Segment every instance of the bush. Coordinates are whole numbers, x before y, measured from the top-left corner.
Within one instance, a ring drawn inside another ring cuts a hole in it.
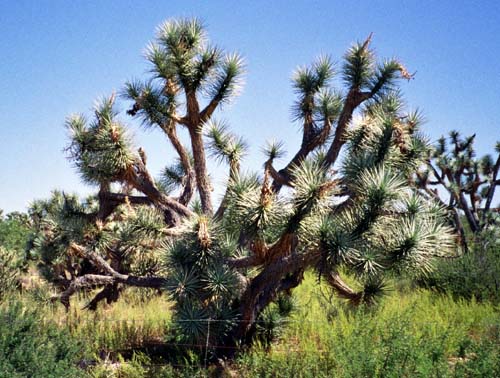
[[[19,276],[21,267],[21,262],[16,253],[12,251],[6,249],[0,246],[0,302],[10,290],[14,289],[16,285],[18,276]]]
[[[493,303],[500,303],[500,242],[492,232],[488,232],[478,236],[473,244],[470,252],[452,260],[444,260],[439,262],[436,269],[430,276],[420,279],[418,283],[423,286],[441,292],[449,292],[453,297],[458,298],[472,299],[473,296],[479,301],[490,301]]]
[[[24,254],[30,230],[27,215],[22,213],[15,212],[7,214],[6,218],[3,216],[0,209],[0,245],[15,252],[20,256]]]
[[[47,378],[75,378],[85,376],[84,371],[79,369],[77,365],[82,356],[82,346],[72,339],[67,331],[59,327],[51,321],[44,321],[37,308],[26,308],[20,302],[11,302],[0,305],[0,378],[22,378],[26,377]]]
[[[313,337],[310,345],[302,341],[286,344],[269,352],[264,349],[257,349],[241,356],[236,365],[241,377],[347,377],[352,378],[363,377],[498,377],[500,372],[498,354],[499,336],[484,337],[478,343],[467,335],[452,329],[445,329],[440,325],[429,323],[416,325],[414,317],[417,313],[410,311],[405,314],[377,320],[369,315],[357,314],[352,317],[349,324],[342,317],[328,327],[324,325],[322,341],[320,336]]]

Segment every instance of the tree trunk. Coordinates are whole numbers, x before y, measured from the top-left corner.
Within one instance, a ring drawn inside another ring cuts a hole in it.
[[[189,128],[190,135],[194,160],[194,167],[196,175],[196,180],[201,202],[203,212],[208,215],[211,215],[213,211],[211,200],[211,193],[212,189],[208,177],[206,163],[206,157],[202,135],[201,128],[196,127]]]

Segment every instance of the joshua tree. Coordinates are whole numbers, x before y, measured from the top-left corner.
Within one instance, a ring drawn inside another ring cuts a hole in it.
[[[442,206],[447,208],[453,215],[453,225],[460,237],[462,245],[467,248],[465,229],[462,220],[464,216],[471,232],[476,235],[487,228],[498,224],[498,208],[492,207],[496,189],[500,184],[500,179],[498,175],[500,167],[500,141],[496,144],[495,151],[498,155],[495,159],[489,154],[477,160],[473,144],[476,134],[463,139],[458,132],[452,130],[448,139],[443,136],[438,141],[427,161],[426,168],[417,172],[417,178],[416,183],[426,195],[438,201]]]
[[[252,342],[259,316],[275,301],[285,313],[286,298],[301,281],[306,270],[313,269],[334,288],[339,295],[355,303],[372,302],[384,287],[383,276],[390,271],[426,272],[431,269],[433,257],[447,254],[453,247],[453,235],[444,223],[443,210],[437,203],[424,197],[410,186],[411,173],[424,163],[429,147],[418,131],[420,120],[417,113],[406,113],[396,87],[396,80],[412,78],[400,62],[393,59],[377,65],[368,39],[351,47],[345,55],[340,73],[344,87],[335,91],[331,85],[335,72],[331,58],[321,57],[310,66],[298,69],[292,80],[298,98],[293,108],[297,119],[303,126],[302,144],[289,163],[279,171],[274,168],[275,160],[283,156],[282,143],[271,143],[265,148],[266,158],[262,175],[245,175],[240,172],[240,163],[246,147],[244,142],[230,133],[225,125],[212,119],[213,112],[220,104],[233,98],[240,84],[243,70],[241,58],[208,44],[203,27],[198,20],[167,21],[160,26],[155,41],[148,46],[147,59],[152,65],[152,77],[143,83],[136,81],[125,84],[124,97],[133,101],[129,115],[141,118],[147,127],[161,127],[179,155],[178,162],[166,169],[163,179],[155,181],[148,171],[146,155],[142,149],[135,150],[113,108],[114,96],[103,100],[97,105],[91,121],[80,115],[70,117],[67,122],[71,135],[69,155],[85,181],[99,187],[98,195],[84,205],[61,195],[55,208],[41,213],[37,245],[42,253],[50,247],[53,254],[46,262],[66,260],[80,269],[69,278],[64,291],[57,297],[68,306],[70,296],[78,290],[99,286],[119,288],[127,285],[167,290],[175,303],[175,318],[181,335],[194,344],[233,346]],[[218,209],[214,212],[206,164],[206,149],[229,165],[227,188]],[[350,288],[338,273],[342,267],[359,279],[361,289]],[[192,145],[184,147],[177,137],[177,127],[186,127]],[[345,157],[342,163],[336,162],[344,145]],[[201,204],[192,198],[196,188]]]

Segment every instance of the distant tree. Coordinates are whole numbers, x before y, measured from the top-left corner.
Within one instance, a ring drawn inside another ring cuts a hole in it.
[[[13,251],[21,257],[24,254],[30,230],[30,223],[28,214],[19,212],[13,212],[3,215],[3,211],[0,210],[0,246]]]
[[[4,216],[2,210],[0,210],[0,301],[5,297],[7,293],[16,287],[23,269],[26,265],[26,259],[25,252],[30,230],[28,214],[18,212],[13,212],[9,213]]]
[[[168,290],[175,304],[174,315],[181,336],[192,345],[208,345],[211,351],[220,354],[233,350],[229,347],[250,343],[258,330],[257,323],[271,303],[282,302],[302,280],[305,269],[313,269],[334,288],[339,295],[356,303],[372,302],[384,289],[383,277],[389,272],[408,271],[413,274],[430,271],[434,257],[448,254],[454,247],[452,231],[445,225],[444,210],[434,201],[424,197],[409,184],[413,172],[425,162],[429,147],[419,131],[419,113],[406,113],[396,86],[398,78],[412,78],[401,63],[393,58],[378,64],[370,47],[371,37],[352,46],[344,57],[340,72],[343,85],[341,89],[333,89],[334,63],[325,55],[309,66],[297,69],[292,80],[298,98],[293,107],[295,118],[302,126],[302,142],[298,151],[282,170],[274,169],[275,161],[284,155],[282,143],[269,143],[265,148],[266,159],[263,174],[246,175],[239,170],[246,144],[230,132],[225,124],[212,119],[214,111],[234,97],[241,83],[244,64],[238,55],[228,54],[208,43],[204,28],[198,20],[173,20],[161,25],[146,54],[153,75],[144,82],[134,81],[125,84],[124,97],[133,101],[129,115],[140,118],[146,126],[160,128],[176,150],[179,160],[165,169],[163,177],[156,181],[148,171],[145,151],[134,148],[124,125],[117,120],[113,96],[100,101],[90,120],[82,115],[71,116],[67,122],[71,140],[68,153],[84,181],[99,187],[98,196],[84,204],[60,193],[53,200],[57,205],[38,212],[38,254],[51,253],[61,265],[61,272],[75,266],[88,266],[68,275],[67,287],[57,298],[67,305],[72,294],[79,290],[99,286],[109,287],[136,286]],[[217,159],[229,164],[227,187],[219,207],[215,210],[206,166],[207,150]],[[341,268],[352,272],[362,288],[355,291],[344,282],[339,273]],[[186,128],[191,146],[183,146],[177,136],[177,127]],[[345,157],[341,164],[338,159],[344,146]],[[352,120],[356,111],[360,119]],[[196,189],[199,199],[193,198]]]
[[[500,168],[500,141],[495,148],[496,158],[489,154],[481,158],[476,158],[476,152],[473,145],[476,134],[463,139],[457,131],[452,131],[447,139],[441,136],[427,161],[426,168],[417,172],[417,185],[422,189],[423,193],[436,200],[452,213],[454,227],[461,237],[461,244],[467,248],[466,228],[464,227],[463,220],[467,223],[468,229],[476,236],[487,228],[500,227],[499,207],[492,207],[496,189],[500,184],[499,172]]]

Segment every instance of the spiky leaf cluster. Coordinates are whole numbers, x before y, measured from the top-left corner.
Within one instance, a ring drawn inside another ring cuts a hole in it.
[[[200,20],[196,19],[167,20],[158,27],[155,40],[148,45],[145,54],[146,58],[151,64],[152,78],[144,83],[137,80],[128,82],[123,93],[125,97],[134,101],[134,105],[128,114],[140,116],[145,126],[157,125],[164,129],[171,127],[171,121],[177,121],[184,99],[179,96],[183,94],[200,94],[210,101],[214,101],[218,104],[230,101],[241,90],[244,65],[242,58],[236,53],[226,53],[220,48],[209,43],[204,26]]]
[[[36,258],[39,270],[44,277],[51,282],[64,284],[66,281],[93,270],[84,263],[81,258],[69,252],[71,242],[82,242],[90,241],[95,244],[106,244],[109,238],[93,227],[89,220],[96,208],[92,198],[84,202],[80,201],[77,196],[58,191],[54,191],[48,200],[37,200],[30,206],[29,213],[33,223],[33,231],[29,243],[30,254]]]
[[[379,167],[383,165],[395,171],[402,171],[403,176],[408,176],[424,163],[430,147],[426,138],[418,131],[423,120],[419,112],[403,112],[404,105],[398,93],[390,93],[390,94],[367,106],[361,119],[348,130],[347,136],[348,140],[347,145],[349,152],[348,158],[345,159],[342,170],[346,182],[356,182],[360,173],[367,169]]]
[[[411,79],[412,77],[400,61],[395,58],[387,60],[379,64],[376,63],[374,52],[369,47],[371,40],[371,34],[368,39],[363,43],[356,43],[348,50],[344,57],[344,63],[342,69],[342,74],[344,82],[351,88],[361,91],[366,91],[375,95],[380,96],[393,89],[396,81],[399,78]]]
[[[132,165],[138,158],[133,151],[131,141],[124,128],[116,119],[116,113],[113,107],[114,100],[113,96],[97,103],[95,107],[95,117],[90,123],[81,115],[74,115],[67,119],[66,125],[70,133],[71,142],[67,149],[69,156],[79,171],[84,181],[93,184],[100,184],[124,180],[128,170],[132,169]]]
[[[209,139],[208,147],[215,158],[221,162],[225,162],[231,165],[239,163],[246,153],[248,147],[245,141],[241,138],[239,138],[229,132],[229,127],[227,123],[211,119],[207,124],[207,135]]]
[[[330,123],[337,117],[340,112],[342,104],[342,98],[341,94],[334,91],[330,88],[330,84],[331,80],[334,76],[334,65],[329,56],[321,56],[310,66],[300,67],[295,71],[292,79],[292,83],[298,97],[293,108],[293,115],[295,119],[309,122],[313,120],[317,122],[323,122],[327,119]]]
[[[271,241],[276,235],[278,231],[283,228],[286,217],[291,211],[290,207],[284,202],[280,196],[272,192],[268,182],[264,181],[255,174],[246,174],[242,173],[237,175],[228,182],[228,207],[223,220],[224,226],[237,237],[243,232],[249,239],[256,238]]]
[[[108,223],[105,227],[112,236],[113,240],[113,254],[119,258],[121,270],[137,276],[149,276],[156,275],[162,271],[161,260],[161,251],[162,241],[165,237],[165,224],[163,219],[163,215],[154,208],[149,206],[138,206],[133,208],[127,204],[117,210],[117,215],[114,220]]]
[[[120,272],[139,275],[157,275],[161,267],[159,261],[159,247],[164,234],[165,225],[162,215],[152,207],[142,206],[133,208],[128,205],[120,206],[106,223],[96,221],[98,209],[95,198],[91,197],[84,201],[80,201],[77,196],[55,191],[50,199],[36,201],[31,205],[29,213],[33,223],[33,230],[29,243],[30,254],[37,260],[39,270],[44,277],[51,282],[64,286],[71,280],[82,275],[97,272],[84,258],[72,252],[71,243],[83,245],[114,263],[120,265]]]
[[[453,252],[454,237],[446,222],[444,209],[435,202],[427,200],[409,186],[412,168],[420,166],[429,148],[427,144],[417,131],[418,123],[413,116],[401,116],[399,105],[389,98],[392,103],[390,111],[384,102],[370,106],[358,123],[352,127],[349,133],[348,149],[342,170],[344,190],[350,199],[333,206],[331,213],[324,217],[320,230],[321,246],[324,250],[326,269],[343,266],[357,274],[366,285],[373,286],[386,271],[405,271],[427,273],[431,270],[434,258]]]
[[[175,302],[175,314],[174,318],[181,335],[186,341],[195,345],[205,346],[207,339],[211,345],[217,345],[234,325],[238,315],[233,308],[233,301],[240,295],[242,287],[241,275],[227,264],[227,259],[238,255],[238,246],[236,241],[225,233],[217,224],[202,215],[185,225],[186,230],[181,237],[165,245],[164,260],[164,266],[169,278],[166,288]]]

